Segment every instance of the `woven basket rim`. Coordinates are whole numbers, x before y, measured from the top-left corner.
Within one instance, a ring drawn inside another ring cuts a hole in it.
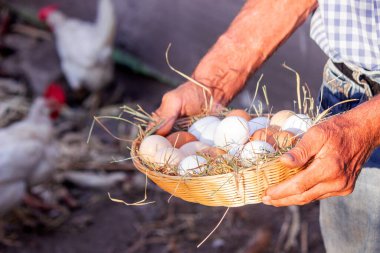
[[[243,206],[249,204],[256,204],[261,202],[267,188],[284,180],[304,169],[304,167],[288,168],[282,163],[277,155],[271,159],[260,164],[255,164],[249,167],[245,167],[241,166],[237,169],[227,173],[207,175],[188,175],[182,176],[174,174],[167,174],[157,170],[149,164],[145,163],[144,159],[138,155],[140,145],[142,141],[147,135],[148,131],[141,131],[136,139],[132,141],[131,153],[131,158],[137,170],[145,175],[163,190],[176,197],[188,202],[196,203],[207,206],[217,206],[234,207]],[[187,129],[191,121],[185,118],[181,118],[176,121],[180,129]]]

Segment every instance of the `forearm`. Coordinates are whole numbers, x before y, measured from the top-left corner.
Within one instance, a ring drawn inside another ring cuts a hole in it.
[[[289,0],[249,0],[243,7],[226,32],[220,37],[212,48],[201,61],[194,72],[193,76],[199,81],[212,88],[214,99],[222,104],[227,104],[240,90],[244,85],[251,72],[255,71],[273,52],[307,17],[317,6],[317,0],[303,0],[299,1]]]
[[[373,148],[380,146],[380,95],[376,95],[373,99],[362,104],[342,115],[342,117],[346,118],[351,124],[352,130],[352,132],[360,136],[358,139],[362,139],[365,141],[364,145],[369,146]]]

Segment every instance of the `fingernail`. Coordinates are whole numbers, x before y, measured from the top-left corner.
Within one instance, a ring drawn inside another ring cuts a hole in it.
[[[271,201],[271,197],[269,196],[265,196],[262,198],[263,204],[268,205],[272,204],[270,203]]]
[[[295,160],[294,156],[293,155],[289,153],[286,153],[282,155],[282,159],[286,159],[292,162],[296,161]]]

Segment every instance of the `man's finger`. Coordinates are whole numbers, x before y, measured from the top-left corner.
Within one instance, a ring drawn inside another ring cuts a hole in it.
[[[318,160],[313,161],[306,169],[300,172],[294,176],[284,181],[277,185],[268,188],[266,192],[266,197],[267,197],[273,200],[279,199],[287,197],[294,195],[300,194],[310,189],[317,184],[325,180],[326,176],[323,169],[321,169],[321,164]]]
[[[148,131],[149,130],[159,125],[159,127],[156,131],[155,134],[161,135],[164,136],[168,135],[168,134],[171,130],[177,118],[175,115],[174,117],[166,118],[158,118],[160,117],[154,118],[154,122],[149,123],[148,127]]]
[[[311,202],[319,199],[323,196],[328,195],[326,194],[331,194],[331,196],[337,196],[338,192],[336,192],[336,188],[334,184],[330,182],[326,182],[328,183],[321,183],[316,185],[303,193],[290,196],[284,198],[267,201],[263,200],[264,204],[267,204],[277,206],[303,205],[307,204]]]
[[[322,200],[330,197],[342,196],[346,196],[352,193],[352,192],[351,188],[350,190],[341,191],[328,193],[323,195],[318,198],[318,200]]]
[[[160,126],[156,133],[157,134],[165,136],[170,132],[174,124],[180,113],[180,106],[173,102],[172,104],[164,103],[161,104],[161,105],[152,115],[154,122],[149,125],[148,128],[151,128],[157,124],[160,124]]]
[[[312,131],[307,132],[295,147],[280,157],[280,161],[285,165],[290,168],[300,167],[304,165],[314,156],[320,151],[324,143],[319,135],[317,131]]]

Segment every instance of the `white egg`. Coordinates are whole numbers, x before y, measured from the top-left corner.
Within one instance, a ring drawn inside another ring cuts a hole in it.
[[[248,142],[244,147],[241,153],[241,158],[248,161],[252,162],[256,161],[256,160],[260,155],[265,154],[275,153],[275,149],[268,143],[263,141],[256,140],[254,141]]]
[[[212,146],[214,145],[214,136],[217,128],[220,123],[220,120],[212,122],[210,124],[205,127],[201,133],[200,138],[199,140],[203,143]]]
[[[192,155],[187,157],[181,161],[178,167],[178,174],[181,176],[199,174],[205,171],[207,162],[207,160],[203,157],[195,155]]]
[[[228,154],[233,156],[236,157],[240,157],[240,155],[244,147],[244,145],[238,144],[232,144],[231,146],[230,144],[230,149],[228,150]]]
[[[210,146],[199,141],[195,141],[187,143],[182,146],[181,145],[180,151],[186,156],[194,155],[198,152],[200,152],[205,149],[210,147]]]
[[[140,156],[145,160],[149,162],[154,162],[154,158],[158,150],[165,148],[167,148],[172,147],[172,146],[168,140],[164,137],[159,135],[151,135],[144,138],[140,145],[139,152]]]
[[[188,130],[188,132],[192,134],[199,140],[200,140],[203,130],[209,125],[214,122],[220,122],[220,121],[217,117],[213,116],[208,116],[203,118],[202,118],[193,123]]]
[[[179,149],[170,147],[168,148],[159,149],[154,158],[155,163],[159,164],[160,165],[167,165],[174,166],[178,165],[185,156]]]
[[[249,132],[250,136],[256,131],[263,128],[267,128],[268,127],[270,123],[270,119],[267,117],[257,117],[252,119],[248,122],[249,128]]]
[[[311,126],[312,126],[313,122],[310,118],[310,117],[304,114],[297,114],[292,116],[287,119],[282,127],[282,130],[286,130],[295,134],[296,135],[300,135],[307,131]]]
[[[216,146],[221,148],[228,149],[228,146],[232,144],[242,144],[246,143],[249,138],[249,133],[248,122],[244,118],[236,116],[230,116],[222,120],[216,129],[214,137],[214,142]]]

